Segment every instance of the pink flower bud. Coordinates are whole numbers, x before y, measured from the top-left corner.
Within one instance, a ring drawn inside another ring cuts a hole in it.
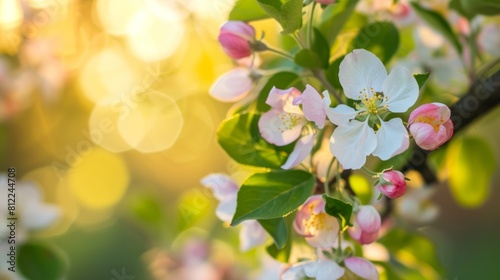
[[[434,150],[450,139],[453,134],[453,124],[450,119],[450,115],[451,113],[449,109],[446,105],[439,103],[431,103],[422,105],[413,111],[410,115],[408,122],[408,126],[411,134],[415,140],[416,144],[423,149],[428,150]]]
[[[360,208],[353,223],[353,226],[348,229],[350,236],[361,244],[369,244],[375,241],[378,237],[378,233],[381,226],[381,218],[378,212],[373,206],[369,205],[364,205],[359,207]]]
[[[218,39],[222,47],[226,54],[232,58],[237,59],[243,58],[251,55],[252,49],[250,43],[255,40],[255,29],[250,25],[244,22],[238,21],[227,21],[221,26],[220,33]]]
[[[344,260],[345,265],[348,269],[359,277],[363,279],[372,280],[378,280],[379,278],[379,274],[374,264],[370,262],[370,261],[363,258],[357,257],[349,257]]]
[[[386,196],[393,199],[400,197],[406,192],[406,181],[404,175],[399,171],[394,170],[390,170],[383,173],[380,178],[380,182],[377,186],[377,189],[381,192]]]

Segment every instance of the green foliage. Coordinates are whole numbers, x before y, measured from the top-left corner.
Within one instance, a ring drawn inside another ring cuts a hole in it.
[[[412,2],[411,4],[419,16],[431,26],[438,32],[442,34],[454,47],[459,53],[462,53],[462,47],[458,39],[452,30],[449,24],[443,17],[443,16],[435,11],[425,8],[421,6],[416,2]]]
[[[303,67],[312,69],[321,68],[328,69],[330,54],[330,47],[328,42],[321,33],[318,29],[314,28],[312,39],[311,49],[302,49],[295,55],[294,60],[296,64]]]
[[[271,90],[274,86],[280,89],[285,89],[293,86],[300,89],[304,88],[304,86],[300,80],[299,76],[292,72],[278,72],[269,78],[265,85],[263,87],[259,94],[257,101],[257,111],[261,112],[265,112],[270,110],[270,106],[265,103],[269,94]]]
[[[383,63],[387,63],[393,56],[397,52],[399,44],[399,33],[395,25],[389,22],[374,22],[368,24],[363,28],[362,28],[354,39],[352,44],[354,49],[362,48],[370,51],[380,58]]]
[[[455,198],[462,206],[471,207],[476,207],[481,205],[487,198],[489,193],[491,177],[495,169],[495,161],[494,152],[488,143],[484,139],[474,136],[464,136],[466,137],[456,138],[451,142],[446,155],[446,162],[449,174],[449,182],[452,193]]]
[[[252,21],[269,18],[269,16],[261,7],[256,0],[238,0],[235,4],[229,15],[229,20],[242,21]]]
[[[413,74],[413,75],[417,82],[420,90],[421,90],[423,86],[424,86],[430,75],[430,72],[425,72],[427,73],[419,74]]]
[[[469,10],[466,10],[462,3],[462,0],[451,0],[449,4],[449,8],[454,10],[456,11],[463,16],[469,19],[471,19],[476,15]]]
[[[453,1],[454,2],[459,2],[461,7],[463,11],[466,11],[466,14],[470,16],[483,15],[487,15],[492,16],[500,14],[500,2],[497,0],[458,0]]]
[[[297,30],[302,26],[302,0],[257,0],[261,7],[267,14],[275,19],[279,22],[283,29],[283,33],[286,34],[292,33]]]
[[[352,212],[353,207],[350,203],[346,203],[341,200],[329,197],[324,193],[323,198],[325,202],[325,212],[330,215],[338,219],[341,227],[340,226],[341,231],[345,230],[347,227],[352,226],[350,219]]]
[[[305,171],[297,170],[289,170],[287,171],[274,171],[267,173],[261,173],[255,174],[248,178],[243,184],[238,193],[237,200],[237,208],[231,224],[233,226],[238,224],[245,220],[254,219],[272,219],[285,216],[293,211],[307,200],[311,194],[315,183],[315,176]]]
[[[131,203],[131,210],[133,215],[138,219],[148,224],[153,225],[157,225],[161,224],[164,219],[163,210],[157,198],[151,195],[141,195],[133,198],[133,200]]]
[[[55,249],[43,244],[37,243],[25,243],[18,246],[17,251],[18,252],[17,261],[18,268],[22,275],[31,280],[54,280],[63,279],[66,269],[66,263],[62,255],[57,251]]]
[[[438,260],[433,243],[426,237],[418,233],[411,233],[401,229],[393,229],[377,241],[386,246],[390,253],[396,264],[391,267],[390,274],[399,275],[395,278],[390,277],[387,279],[440,279],[443,275],[444,272],[442,267]]]
[[[334,42],[336,38],[349,19],[355,8],[359,0],[346,0],[342,1],[338,1],[338,2],[328,6],[324,11],[322,15],[321,23],[319,27],[319,31],[323,34],[329,43]]]
[[[274,244],[277,248],[278,249],[282,249],[285,245],[287,240],[288,232],[288,231],[285,219],[281,217],[273,219],[261,219],[257,221],[261,224],[261,225],[269,234],[273,239],[274,240]]]
[[[284,218],[286,224],[287,230],[286,241],[283,245],[281,249],[280,250],[275,242],[267,247],[266,246],[266,250],[270,256],[279,261],[287,264],[290,256],[292,245],[292,224],[294,220],[295,216],[294,214],[291,214]]]
[[[329,66],[326,72],[326,77],[327,79],[333,87],[340,90],[342,87],[340,83],[339,76],[338,77],[340,63],[341,63],[345,56],[346,55],[343,55],[332,62]]]
[[[288,156],[293,148],[293,144],[282,147],[280,147],[267,143],[260,135],[258,125],[260,114],[246,113],[233,116],[222,122],[217,131],[217,139],[219,144],[227,153],[227,154],[237,162],[247,165],[272,168],[279,168],[285,163]]]

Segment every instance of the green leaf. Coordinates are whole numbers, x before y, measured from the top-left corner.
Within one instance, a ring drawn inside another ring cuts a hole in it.
[[[345,230],[349,226],[353,226],[350,222],[350,218],[352,213],[353,208],[351,204],[342,201],[328,196],[324,193],[323,198],[325,202],[325,212],[330,215],[338,219],[341,226],[341,231]]]
[[[31,243],[25,243],[17,247],[17,262],[18,268],[22,275],[31,280],[53,280],[62,279],[66,270],[66,263],[61,253],[50,247],[44,244],[29,242]]]
[[[431,26],[438,32],[446,38],[455,48],[459,53],[462,53],[462,47],[459,41],[456,36],[453,32],[449,24],[442,15],[435,11],[425,8],[421,6],[415,2],[411,2],[413,7],[419,16]]]
[[[312,49],[317,55],[321,63],[321,67],[325,69],[328,68],[330,55],[330,47],[327,41],[318,29],[314,28],[314,34],[313,38]]]
[[[294,61],[296,64],[302,67],[312,69],[321,68],[323,64],[320,58],[317,53],[311,50],[307,49],[301,49],[300,51],[295,54]]]
[[[293,86],[297,88],[302,89],[304,86],[300,80],[298,75],[292,72],[279,72],[270,77],[260,92],[258,97],[257,104],[257,111],[261,112],[265,112],[270,110],[270,106],[265,103],[270,92],[273,86],[280,89],[286,89]]]
[[[482,15],[487,15],[491,16],[500,14],[500,2],[497,0],[460,0],[460,3],[464,11],[468,11],[466,12],[469,16]]]
[[[229,20],[242,21],[252,21],[264,19],[269,18],[269,16],[255,0],[238,0],[235,4],[229,15]]]
[[[367,24],[364,28],[362,28],[354,39],[352,44],[354,49],[365,49],[370,51],[373,53],[384,63],[388,62],[397,51],[399,44],[399,33],[395,25],[389,22],[375,22]]]
[[[413,74],[413,75],[417,82],[419,87],[419,90],[421,90],[425,84],[428,79],[430,75],[430,72],[425,72],[427,73],[419,74]]]
[[[277,248],[278,249],[282,249],[285,245],[287,241],[288,233],[288,231],[285,219],[280,217],[281,218],[271,219],[261,219],[257,221],[261,224],[261,225],[269,234],[273,239],[274,243]]]
[[[449,8],[456,11],[463,16],[469,19],[471,19],[474,17],[474,13],[471,13],[471,11],[465,9],[462,3],[462,0],[451,0],[449,4]]]
[[[284,218],[285,223],[287,230],[286,242],[284,244],[281,249],[278,248],[276,243],[274,243],[265,248],[267,249],[266,250],[270,256],[279,261],[287,264],[290,256],[292,245],[292,224],[295,218],[295,214],[291,214]]]
[[[267,173],[254,174],[244,182],[238,193],[237,200],[237,208],[231,224],[233,226],[238,224],[245,220],[254,219],[272,219],[285,216],[304,203],[311,194],[315,183],[315,177],[311,174],[307,172],[299,170],[289,170],[285,171],[274,171]]]
[[[467,136],[460,138],[455,138],[450,144],[447,151],[446,159],[449,175],[449,182],[452,194],[455,198],[462,206],[471,207],[478,207],[487,199],[490,189],[491,178],[495,169],[495,161],[494,152],[488,143],[483,139],[476,136]]]
[[[257,0],[260,5],[265,12],[279,22],[283,29],[283,33],[287,34],[292,33],[297,30],[302,26],[302,0]]]
[[[416,276],[419,270],[424,279],[441,279],[445,271],[438,260],[434,244],[426,237],[418,233],[410,233],[403,229],[393,229],[377,241],[384,245],[389,251],[394,259],[403,265],[406,270],[402,271],[406,274],[410,273]],[[417,278],[402,278],[405,279],[423,279],[419,277]]]
[[[319,26],[319,30],[325,37],[329,43],[334,42],[336,38],[349,19],[351,15],[354,11],[358,0],[345,0],[343,1],[339,1],[326,7],[322,14],[321,24]]]
[[[333,87],[340,90],[342,89],[339,78],[338,73],[339,75],[339,68],[340,64],[344,58],[346,56],[344,55],[343,55],[331,63],[326,71],[326,77]]]
[[[293,144],[281,147],[270,144],[261,137],[258,126],[259,114],[246,113],[233,116],[223,121],[220,125],[217,132],[217,139],[219,144],[228,154],[234,160],[239,163],[247,165],[272,168],[279,168],[285,163],[288,156],[291,152],[293,148]]]

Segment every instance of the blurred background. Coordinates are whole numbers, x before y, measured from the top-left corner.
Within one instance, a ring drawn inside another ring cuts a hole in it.
[[[219,172],[231,174],[239,180],[249,174],[228,159],[215,140],[216,129],[232,105],[212,100],[207,91],[217,77],[234,67],[217,43],[218,30],[235,1],[229,0],[0,0],[0,136],[2,174],[11,166],[17,169],[18,187],[31,182],[39,189],[41,207],[56,207],[53,216],[43,229],[27,230],[25,239],[39,241],[57,251],[64,261],[63,269],[69,279],[171,279],[179,270],[196,267],[203,280],[213,273],[229,279],[246,279],[242,276],[262,273],[259,250],[242,253],[238,251],[237,231],[225,227],[214,215],[216,202],[211,193],[198,182],[208,173]],[[499,190],[500,175],[496,167],[486,202],[477,208],[466,209],[456,203],[445,183],[438,187],[435,201],[440,207],[440,217],[428,226],[417,228],[436,241],[439,259],[448,272],[448,279],[492,279],[490,275],[499,275],[495,257],[500,253]],[[498,109],[476,122],[463,133],[481,136],[493,146],[496,162],[500,161],[499,131],[500,113]],[[265,20],[253,24],[258,31],[266,31],[266,40],[275,44],[280,28],[273,21]],[[11,279],[11,274],[2,267],[0,279]],[[7,196],[2,196],[2,209]]]

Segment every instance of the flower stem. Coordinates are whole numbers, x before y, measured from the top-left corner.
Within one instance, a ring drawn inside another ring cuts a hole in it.
[[[289,59],[293,61],[294,59],[294,57],[288,53],[285,52],[280,50],[269,47],[267,47],[266,50],[270,51]]]
[[[316,5],[316,2],[313,2],[310,14],[308,30],[307,36],[308,34],[308,41],[307,39],[308,47],[311,48],[312,48],[312,41],[313,25],[313,21],[314,13]]]
[[[324,185],[325,193],[330,196],[331,194],[331,192],[329,186],[329,180],[331,170],[334,163],[336,159],[337,158],[333,157],[332,158],[328,166],[326,173]]]
[[[374,176],[378,175],[378,173],[373,171],[369,169],[364,166],[363,165],[362,170],[371,175],[375,175]]]
[[[313,74],[325,87],[334,97],[336,100],[338,104],[343,104],[341,97],[339,96],[337,92],[333,87],[328,81],[321,70],[312,70]]]

